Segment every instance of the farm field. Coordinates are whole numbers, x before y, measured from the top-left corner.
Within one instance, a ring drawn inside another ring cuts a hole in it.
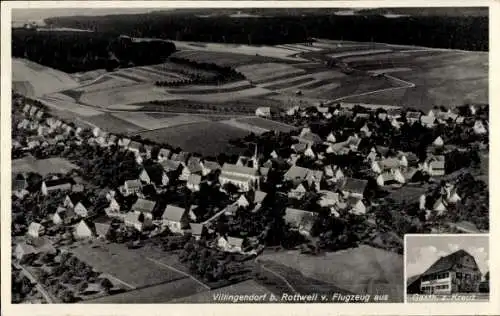
[[[253,133],[257,135],[259,135],[269,131],[268,129],[262,128],[252,124],[245,123],[235,119],[230,119],[228,120],[224,120],[219,123],[223,124],[243,130],[247,131],[249,133]]]
[[[258,117],[248,117],[250,118],[246,118],[236,119],[236,121],[256,126],[257,127],[268,130],[273,130],[283,132],[288,132],[292,130],[296,129],[296,127],[282,123],[280,122],[267,119]]]
[[[246,89],[229,92],[212,93],[200,94],[188,94],[190,93],[182,94],[175,94],[175,96],[179,96],[187,100],[210,103],[214,103],[229,102],[237,100],[241,98],[260,97],[269,95],[275,93],[267,89],[259,87],[251,87]]]
[[[187,297],[196,297],[198,293],[202,293],[208,290],[190,278],[185,277],[174,281],[130,291],[114,295],[104,297],[92,300],[85,301],[84,303],[94,304],[109,303],[122,304],[120,303],[131,304],[137,304],[160,303],[174,302],[180,299],[179,303],[184,301],[180,298]],[[189,301],[190,304],[193,301]]]
[[[248,280],[225,287],[209,291],[205,291],[199,292],[193,295],[187,296],[172,300],[168,303],[214,303],[218,302],[222,303],[222,301],[218,301],[214,300],[214,297],[219,294],[240,295],[262,295],[267,294],[267,298],[273,293],[253,280]],[[263,302],[268,302],[267,300]]]
[[[12,83],[25,91],[21,91],[28,94],[33,97],[40,96],[45,94],[72,88],[76,87],[80,84],[70,75],[54,69],[43,66],[25,59],[12,58]]]
[[[345,98],[345,101],[387,104],[397,104],[407,107],[412,107],[427,111],[435,105],[442,105],[447,107],[467,103],[488,103],[488,54],[477,52],[433,51],[411,57],[407,62],[412,70],[393,73],[392,76],[415,84],[415,87],[405,89],[379,92],[374,94]],[[365,70],[372,70],[393,67],[394,63],[371,61],[362,65]]]
[[[28,156],[18,159],[12,160],[12,172],[17,174],[18,173],[28,173],[32,172],[37,173],[43,176],[56,173],[65,174],[69,172],[74,169],[79,169],[79,167],[73,164],[69,161],[63,158],[56,157],[38,160],[32,156]]]
[[[178,41],[172,41],[178,49],[185,50],[192,50],[201,51],[204,53],[212,52],[213,53],[219,52],[220,53],[235,53],[243,55],[248,55],[254,57],[257,55],[261,57],[274,58],[286,61],[302,61],[306,59],[291,56],[298,53],[294,50],[281,48],[274,46],[264,46],[234,45],[229,44],[227,45],[215,43],[201,43],[203,44]]]
[[[99,246],[97,247],[88,244],[79,246],[71,250],[77,257],[97,270],[111,275],[120,280],[131,289],[149,286],[177,280],[185,278],[185,275],[181,274],[162,265],[159,265],[149,260],[132,250],[121,244],[107,244],[101,242],[93,244]]]
[[[203,154],[209,156],[218,154],[225,151],[228,147],[228,141],[231,139],[240,138],[249,135],[247,131],[241,129],[217,122],[209,122],[207,121],[193,124],[161,129],[153,131],[148,131],[137,134],[143,138],[147,138],[160,143],[168,143],[173,146],[177,146],[186,151]]]
[[[121,119],[114,115],[109,113],[104,113],[99,115],[88,117],[84,120],[111,133],[124,134],[128,134],[137,132],[143,130],[144,128],[140,126],[134,124],[128,121]],[[131,113],[134,114],[141,115],[141,113]]]
[[[404,292],[403,283],[403,257],[394,253],[363,245],[357,248],[331,253],[327,253],[321,256],[314,256],[301,255],[297,251],[265,252],[260,256],[261,260],[272,261],[292,268],[301,272],[304,276],[327,282],[351,292],[361,294],[365,293],[382,294],[388,294],[391,302],[402,302]]]
[[[130,104],[158,100],[162,100],[175,99],[176,97],[169,94],[149,83],[143,83],[145,84],[140,84],[128,86],[122,86],[109,90],[104,90],[87,93],[85,93],[80,97],[80,101],[85,104],[105,108],[112,105],[123,104]]]
[[[270,275],[266,273],[271,273],[273,278],[280,276],[288,282],[285,293],[290,294],[294,292],[303,293],[315,293],[331,296],[333,293],[354,294],[350,292],[338,287],[333,284],[325,282],[321,280],[308,277],[304,275],[299,271],[288,266],[271,261],[263,260],[258,260],[261,264],[261,271],[270,276]],[[280,285],[280,289],[273,289],[276,290],[283,290]]]
[[[154,118],[149,115],[145,113],[135,112],[115,112],[111,115],[116,118],[124,121],[139,127],[145,130],[150,130],[166,128],[172,127],[180,125],[191,124],[208,121],[208,120],[198,116],[192,115],[181,115],[171,116],[159,118]]]

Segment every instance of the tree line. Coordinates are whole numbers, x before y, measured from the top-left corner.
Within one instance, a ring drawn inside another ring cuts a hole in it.
[[[90,29],[99,32],[113,32],[138,37],[150,37],[190,41],[249,44],[262,45],[272,45],[307,41],[313,37],[342,40],[369,42],[369,41],[442,48],[481,51],[488,51],[488,16],[405,16],[397,18],[387,18],[381,15],[362,15],[342,16],[318,12],[314,14],[276,17],[270,16],[263,16],[256,18],[232,18],[228,16],[198,17],[190,13],[177,14],[170,12],[155,12],[155,13],[131,15],[113,15],[98,17],[57,17],[44,20],[47,24],[57,26]]]
[[[37,63],[69,73],[89,71],[97,69],[106,69],[110,71],[120,67],[129,67],[163,63],[177,49],[173,43],[165,41],[148,41],[134,42],[130,38],[120,37],[108,32],[61,32],[57,31],[37,32],[36,30],[12,29],[12,57],[26,58]]]

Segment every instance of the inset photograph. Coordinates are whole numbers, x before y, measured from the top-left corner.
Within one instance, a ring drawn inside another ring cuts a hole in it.
[[[477,302],[489,300],[489,236],[482,234],[474,235],[405,235],[405,254],[406,302],[412,303],[427,302]]]

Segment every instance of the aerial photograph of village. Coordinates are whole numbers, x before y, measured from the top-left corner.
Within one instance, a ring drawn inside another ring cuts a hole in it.
[[[489,232],[489,110],[488,87],[489,49],[489,7],[324,8],[128,9],[122,8],[13,9],[11,29],[12,76],[11,129],[11,281],[11,302],[15,304],[266,303],[402,303],[406,294],[430,290],[421,282],[414,292],[405,278],[404,241],[409,234],[484,234]],[[425,278],[429,273],[424,265],[414,274]]]

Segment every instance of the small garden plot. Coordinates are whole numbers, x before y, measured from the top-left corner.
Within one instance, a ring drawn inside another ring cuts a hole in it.
[[[387,196],[383,199],[391,199],[399,203],[413,203],[418,202],[421,195],[426,193],[427,187],[405,185],[404,187],[394,190]]]
[[[86,122],[87,121],[97,126],[106,131],[111,133],[124,134],[134,133],[145,129],[132,123],[128,121],[123,120],[113,115],[108,113],[103,114],[86,118]]]
[[[77,88],[76,91],[82,91],[87,93],[100,91],[105,90],[110,90],[124,86],[128,86],[136,84],[136,81],[117,76],[110,74],[111,75],[106,75],[94,82]]]
[[[392,50],[390,49],[368,49],[364,50],[353,50],[335,53],[327,55],[328,57],[337,59],[342,58],[353,56],[361,56],[379,54],[383,54],[392,52]]]
[[[267,84],[262,86],[264,87],[271,90],[276,90],[289,88],[297,85],[302,84],[313,81],[315,79],[310,75],[307,75],[303,76],[281,80],[275,82],[271,84]]]
[[[120,280],[124,283],[136,288],[154,285],[181,279],[185,278],[185,275],[179,273],[162,265],[159,265],[149,260],[138,254],[133,250],[128,249],[125,245],[119,244],[111,244],[97,243],[97,247],[88,244],[79,246],[71,250],[80,260],[88,264],[100,272],[104,272],[109,274]]]
[[[162,71],[155,69],[150,66],[146,67],[142,67],[140,68],[136,68],[142,70],[140,71],[151,73],[156,75],[161,76],[165,79],[169,79],[173,80],[180,79],[187,79],[187,78],[180,75],[172,72]]]
[[[96,304],[108,303],[121,304],[141,304],[166,303],[184,297],[189,297],[205,291],[207,291],[207,289],[192,279],[186,277],[181,279],[166,283],[135,290],[91,300],[86,301],[83,303]]]
[[[305,71],[286,64],[267,63],[263,64],[254,65],[256,68],[249,68],[251,66],[244,66],[248,68],[240,67],[239,69],[247,78],[256,83],[262,83],[284,78],[288,78],[291,76],[299,74],[303,74]]]
[[[114,72],[113,75],[116,76],[121,77],[123,78],[134,81],[139,83],[144,82],[146,82],[151,81],[146,78],[139,75],[138,75],[130,70],[121,70],[117,72]]]
[[[151,131],[143,132],[139,134],[143,139],[148,139],[160,143],[165,143],[175,147],[179,147],[186,151],[209,156],[216,156],[222,152],[226,152],[229,146],[228,140],[239,138],[247,136],[248,132],[228,125],[217,122],[211,122],[207,121],[198,123],[167,128]]]
[[[340,85],[341,80],[340,80],[336,78],[329,78],[331,79],[326,79],[320,80],[301,86],[301,89],[306,90],[312,90],[328,85],[334,85],[332,86],[338,85],[336,86]]]
[[[241,122],[256,126],[264,129],[283,132],[289,132],[295,129],[296,129],[296,127],[283,123],[280,122],[267,119],[258,117],[254,117],[250,118],[247,118],[237,119],[238,122]]]
[[[174,94],[199,94],[218,93],[235,92],[247,89],[252,88],[252,85],[246,81],[240,81],[235,83],[226,85],[215,86],[192,86],[180,88],[172,88],[166,89],[169,93]]]

